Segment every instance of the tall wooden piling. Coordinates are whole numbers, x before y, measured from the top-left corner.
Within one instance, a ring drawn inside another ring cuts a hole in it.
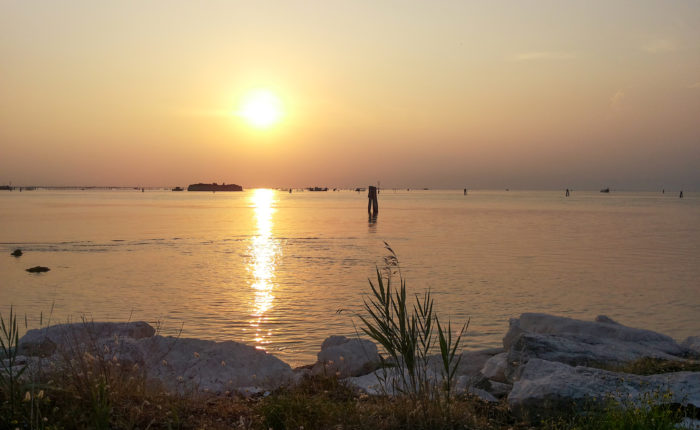
[[[376,216],[378,213],[378,206],[377,187],[373,186],[369,186],[368,201],[368,212]]]

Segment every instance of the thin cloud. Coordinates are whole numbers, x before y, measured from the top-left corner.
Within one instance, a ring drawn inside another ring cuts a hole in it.
[[[534,51],[532,52],[527,52],[519,53],[513,56],[510,60],[519,61],[549,60],[562,60],[575,59],[575,54],[566,52],[546,51]]]
[[[674,41],[670,39],[664,39],[662,38],[649,41],[649,42],[641,47],[641,49],[647,52],[654,54],[672,52],[679,50],[678,44]]]

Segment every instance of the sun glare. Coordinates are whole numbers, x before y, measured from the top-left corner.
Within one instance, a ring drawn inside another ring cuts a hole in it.
[[[282,105],[281,101],[275,94],[268,90],[255,90],[248,93],[244,98],[242,102],[239,114],[247,123],[256,128],[265,129],[272,127],[279,122],[282,116]]]

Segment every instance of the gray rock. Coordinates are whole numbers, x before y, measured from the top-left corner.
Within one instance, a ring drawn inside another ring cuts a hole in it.
[[[476,397],[485,402],[492,403],[497,403],[498,399],[487,391],[482,389],[473,387],[469,387],[466,391],[466,393]]]
[[[700,336],[691,336],[681,343],[681,346],[689,350],[695,355],[700,356]]]
[[[497,398],[501,398],[508,395],[512,389],[512,384],[503,383],[496,381],[490,380],[486,380],[488,381],[488,385],[485,389]]]
[[[472,351],[466,351],[462,352],[460,361],[456,373],[457,376],[461,376],[465,375],[473,377],[477,377],[481,376],[481,371],[485,364],[495,356],[504,352],[502,348],[491,348],[493,349],[488,349]],[[440,356],[436,356],[440,359]]]
[[[380,357],[375,344],[369,340],[356,338],[350,339],[344,336],[331,336],[324,341],[318,354],[318,362],[312,367],[312,374],[321,374],[336,375],[342,378],[350,376],[358,376],[366,374],[376,369],[380,362]]]
[[[387,395],[392,396],[402,392],[409,391],[404,384],[404,379],[401,375],[400,370],[393,368],[378,369],[371,373],[357,377],[346,378],[345,380],[350,386],[354,387],[360,391],[372,395]],[[434,382],[441,380],[440,375],[427,368],[426,373],[427,379]],[[462,379],[469,378],[463,375]],[[406,374],[406,380],[408,379]]]
[[[409,391],[406,386],[399,370],[395,368],[384,368],[365,375],[344,379],[348,384],[365,393],[372,395],[387,395],[392,396],[402,392]],[[481,375],[478,376],[466,373],[468,374],[455,375],[454,383],[454,394],[461,394],[470,393],[478,396],[487,401],[495,401],[494,395],[487,393],[486,387],[490,387],[487,380]],[[441,372],[434,366],[429,366],[426,372],[426,376],[429,382],[434,385],[441,388],[443,380]]]
[[[700,430],[700,419],[696,419],[685,417],[676,427],[676,428],[686,430]]]
[[[669,336],[647,330],[627,327],[613,321],[609,317],[599,316],[592,322],[538,313],[524,313],[517,319],[511,319],[510,329],[504,340],[504,345],[506,349],[510,348],[511,339],[521,331],[532,333],[555,335],[583,339],[603,339],[616,341],[641,343],[667,353],[677,355],[682,353],[682,348]]]
[[[659,401],[700,407],[700,372],[680,372],[647,376],[643,376],[619,373],[581,366],[575,366],[533,358],[524,365],[519,380],[514,383],[513,388],[508,396],[508,404],[516,414],[533,417],[545,411],[551,411],[576,405],[582,406],[612,398],[622,402],[623,407],[627,401],[639,406],[644,393],[660,392]],[[663,394],[668,394],[669,398],[664,398]]]
[[[471,393],[473,389],[478,389],[489,393],[492,397],[499,398],[505,397],[510,391],[512,389],[512,385],[493,381],[488,379],[482,375],[480,379],[467,377],[463,376],[458,378],[455,387],[455,393]]]
[[[508,353],[504,352],[499,354],[495,355],[485,362],[480,372],[488,379],[504,383],[507,382],[505,374],[507,368],[508,360]]]
[[[97,347],[94,353],[102,355],[105,361],[113,361],[122,365],[131,367],[135,365],[144,366],[146,362],[146,353],[143,349],[142,344],[138,339],[127,337],[122,338],[116,337],[102,338],[97,341]]]
[[[231,341],[219,342],[204,340],[155,336],[138,341],[146,358],[146,372],[149,377],[159,380],[167,389],[180,393],[196,391],[205,391],[217,393],[236,392],[246,395],[276,388],[294,379],[294,374],[290,366],[276,357],[254,347]]]
[[[518,378],[518,368],[532,358],[537,358],[574,365],[593,366],[602,366],[619,365],[645,357],[657,358],[669,360],[680,360],[687,350],[679,345],[670,337],[650,331],[626,327],[598,316],[599,322],[578,321],[573,319],[542,314],[523,314],[520,318],[511,320],[509,330],[504,339],[504,345],[508,351],[507,366],[504,373],[510,383]]]
[[[18,350],[19,354],[34,356],[48,356],[54,354],[59,346],[64,350],[69,351],[90,344],[97,344],[99,340],[106,338],[127,338],[140,339],[155,335],[155,329],[144,321],[123,323],[107,322],[86,322],[55,325],[40,329],[29,330],[19,341]]]

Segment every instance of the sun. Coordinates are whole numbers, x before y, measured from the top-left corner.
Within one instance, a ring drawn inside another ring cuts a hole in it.
[[[282,104],[280,99],[271,91],[264,89],[259,89],[248,92],[243,99],[238,114],[241,117],[250,125],[259,129],[266,129],[270,128],[279,122],[282,116]]]

